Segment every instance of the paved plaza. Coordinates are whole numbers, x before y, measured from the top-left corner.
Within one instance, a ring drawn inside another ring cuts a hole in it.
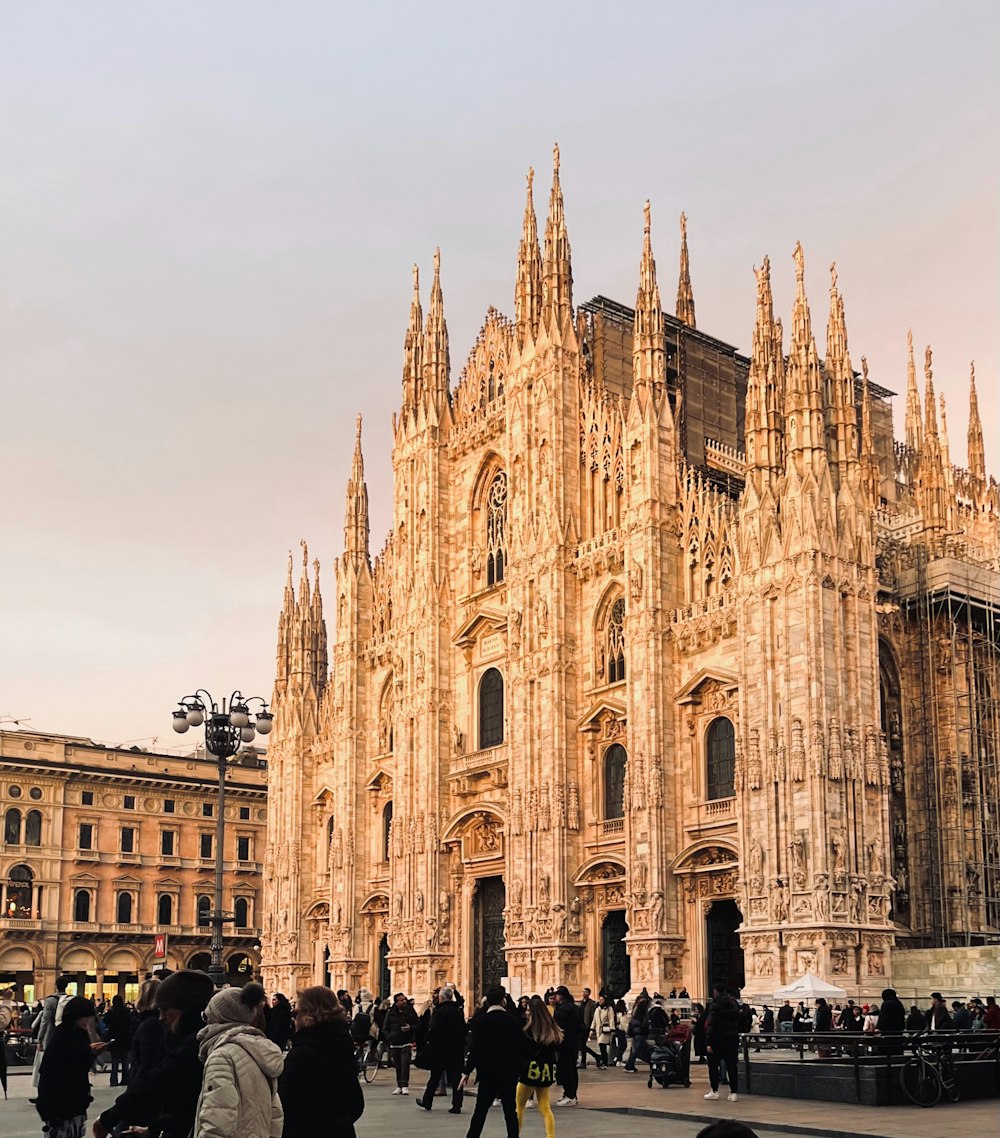
[[[730,1105],[723,1094],[718,1102],[707,1103],[702,1096],[708,1088],[706,1069],[694,1067],[691,1088],[647,1088],[645,1075],[630,1076],[619,1070],[581,1072],[580,1107],[556,1110],[558,1138],[594,1138],[605,1135],[693,1138],[703,1126],[719,1118],[735,1118],[752,1127],[761,1138],[773,1138],[778,1134],[800,1138],[853,1138],[856,1134],[878,1138],[940,1138],[944,1134],[989,1135],[1000,1132],[1000,1102],[993,1100],[945,1105],[926,1110],[915,1107],[870,1108],[851,1103],[839,1104],[740,1095],[739,1103]],[[365,1087],[366,1110],[357,1127],[358,1138],[382,1138],[384,1134],[465,1138],[472,1102],[460,1119],[447,1114],[446,1100],[438,1099],[431,1115],[416,1108],[417,1079],[408,1098],[393,1096],[390,1072],[381,1071],[375,1084]],[[0,1104],[0,1138],[39,1138],[42,1125],[29,1101],[30,1077],[11,1073],[8,1102]],[[119,1093],[109,1087],[106,1073],[95,1078],[95,1100],[88,1118],[92,1119]],[[537,1111],[527,1112],[523,1132],[525,1138],[541,1138],[545,1131]],[[484,1132],[485,1138],[504,1135],[502,1113],[493,1109]]]

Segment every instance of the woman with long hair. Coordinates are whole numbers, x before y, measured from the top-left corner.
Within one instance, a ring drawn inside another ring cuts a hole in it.
[[[278,1081],[278,1088],[284,1112],[283,1138],[312,1138],[318,1134],[328,1138],[355,1138],[354,1124],[364,1111],[364,1099],[358,1080],[354,1047],[345,1010],[336,995],[327,987],[315,986],[298,993],[295,1010],[295,1032]]]
[[[527,1040],[527,1058],[520,1073],[516,1093],[516,1105],[519,1129],[522,1125],[525,1105],[530,1097],[534,1095],[545,1124],[546,1138],[555,1138],[555,1122],[550,1099],[550,1088],[556,1080],[557,1049],[563,1038],[563,1034],[541,998],[534,996],[530,1001],[527,1021],[523,1029]]]

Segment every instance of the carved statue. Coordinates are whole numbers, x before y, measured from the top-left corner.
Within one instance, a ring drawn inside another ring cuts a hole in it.
[[[883,847],[880,838],[876,838],[868,847],[869,861],[869,872],[872,877],[884,877],[885,873],[885,861]]]
[[[417,889],[414,895],[414,908],[416,913],[423,913],[424,907],[424,896],[421,890]]]
[[[788,920],[789,893],[788,887],[784,880],[779,878],[773,882],[773,919],[776,924]]]
[[[806,844],[804,835],[802,831],[796,831],[789,845],[789,849],[794,882],[797,887],[801,888],[805,885],[806,862]]]
[[[540,874],[538,881],[538,896],[539,906],[544,909],[548,908],[550,901],[550,880],[547,873],[544,872]]]
[[[396,919],[398,920],[402,918],[403,906],[403,897],[401,892],[396,892],[394,896],[394,911]]]
[[[851,881],[850,906],[850,920],[854,923],[860,923],[862,919],[864,903],[865,884],[862,878],[854,877]]]
[[[510,642],[512,650],[518,651],[521,646],[521,631],[523,615],[520,609],[512,608],[510,611],[509,626]]]
[[[817,874],[814,883],[815,898],[814,909],[816,917],[821,920],[828,919],[830,914],[830,899],[828,879],[826,874]]]
[[[523,883],[520,877],[514,877],[511,883],[510,907],[512,915],[516,917],[520,916],[522,910],[523,898]]]
[[[536,607],[536,616],[539,638],[544,639],[548,636],[548,607],[544,597],[539,596]]]
[[[464,737],[462,732],[457,724],[453,724],[454,751],[456,755],[460,755],[464,753]]]
[[[650,909],[650,928],[652,932],[662,932],[664,908],[664,897],[662,891],[653,891]]]
[[[750,846],[748,858],[749,880],[750,889],[754,892],[759,892],[763,885],[763,862],[764,854],[763,849],[758,839],[754,838]]]
[[[570,912],[570,932],[576,935],[581,932],[581,926],[580,915],[582,908],[582,902],[578,896],[574,896],[569,906]]]
[[[831,845],[833,856],[832,868],[834,882],[840,884],[846,879],[846,841],[842,832],[836,830],[831,836]]]

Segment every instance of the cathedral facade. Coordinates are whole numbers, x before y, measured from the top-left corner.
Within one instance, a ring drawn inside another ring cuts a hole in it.
[[[701,995],[716,978],[764,995],[810,968],[857,995],[882,990],[899,949],[984,943],[1000,934],[1000,825],[997,818],[1000,490],[986,472],[973,373],[967,467],[954,466],[927,348],[922,399],[910,343],[904,440],[894,440],[889,392],[851,364],[843,299],[832,269],[824,353],[813,331],[802,248],[794,249],[796,295],[787,336],[773,310],[769,260],[756,270],[756,314],[749,356],[697,329],[683,216],[676,315],[662,311],[647,208],[635,309],[601,297],[576,306],[557,151],[543,240],[538,237],[530,177],[517,264],[513,320],[491,309],[454,387],[438,256],[425,319],[416,269],[393,451],[393,531],[372,558],[359,418],[343,540],[333,579],[334,637],[328,642],[318,563],[294,587],[291,566],[280,618],[269,783],[262,956],[265,983],[287,991],[311,982],[422,994],[448,979],[470,993],[506,976],[531,993],[559,983],[620,991],[680,987]]]

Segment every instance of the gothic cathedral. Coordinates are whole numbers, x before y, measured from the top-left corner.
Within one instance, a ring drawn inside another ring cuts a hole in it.
[[[1000,934],[1000,822],[997,817],[1000,667],[1000,487],[987,473],[972,372],[967,468],[951,464],[943,399],[935,398],[928,347],[921,400],[910,341],[904,441],[894,440],[888,390],[851,365],[843,300],[832,268],[824,355],[813,331],[802,247],[794,249],[795,299],[787,338],[773,309],[768,258],[756,272],[756,314],[749,357],[697,328],[683,216],[676,317],[662,312],[647,208],[635,309],[601,296],[576,306],[557,150],[543,242],[538,239],[530,173],[511,320],[491,308],[454,388],[438,255],[425,320],[416,269],[404,354],[401,407],[393,422],[393,531],[372,560],[359,418],[347,498],[343,553],[335,563],[335,639],[329,652],[317,562],[286,586],[279,627],[262,943],[266,984],[287,991],[311,983],[422,995],[448,979],[471,994],[506,976],[533,993],[553,984],[703,993],[716,977],[762,995],[811,969],[855,994],[880,992],[905,950],[983,944]]]

